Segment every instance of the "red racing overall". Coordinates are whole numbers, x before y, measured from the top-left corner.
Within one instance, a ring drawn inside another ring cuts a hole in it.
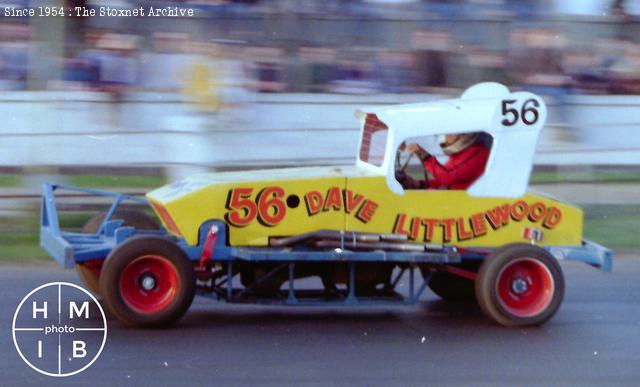
[[[424,160],[423,165],[430,175],[425,188],[430,189],[436,189],[465,190],[479,177],[483,174],[489,154],[489,149],[481,142],[478,141],[467,148],[459,152],[452,154],[444,165],[440,164],[435,157],[430,156]]]

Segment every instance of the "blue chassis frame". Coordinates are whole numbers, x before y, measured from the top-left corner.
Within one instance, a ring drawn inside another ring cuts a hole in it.
[[[217,239],[214,250],[215,261],[225,265],[226,274],[217,282],[213,278],[210,287],[199,287],[199,294],[232,303],[261,303],[295,305],[364,305],[397,303],[416,304],[428,285],[431,276],[426,276],[416,290],[415,271],[417,264],[425,263],[446,265],[471,260],[484,259],[485,255],[471,252],[460,253],[454,247],[446,247],[441,250],[424,252],[348,251],[349,232],[343,233],[342,248],[327,251],[304,248],[281,248],[231,247],[227,245],[227,230],[224,222],[213,220],[201,224],[198,245],[194,246],[188,245],[185,240],[171,235],[165,230],[140,230],[123,225],[123,221],[110,219],[123,202],[131,202],[144,205],[150,205],[146,199],[123,194],[59,184],[44,183],[43,188],[40,234],[41,247],[65,268],[73,268],[75,264],[91,260],[105,260],[112,250],[130,237],[156,235],[171,239],[182,249],[194,264],[200,260],[208,232],[214,225],[218,227]],[[56,206],[55,193],[57,188],[97,196],[114,198],[109,210],[98,231],[94,234],[88,234],[61,230]],[[346,296],[330,299],[312,292],[295,288],[295,264],[309,262],[343,262],[349,265],[349,286]],[[281,264],[262,278],[262,282],[286,266],[288,270],[289,286],[283,297],[265,299],[245,297],[248,290],[233,287],[234,263],[270,262]],[[381,262],[406,264],[391,282],[391,292],[381,296],[363,297],[355,294],[355,277],[356,267],[359,262]],[[586,239],[580,247],[562,247],[558,246],[544,247],[557,259],[584,262],[606,272],[611,272],[613,263],[613,251]],[[402,295],[394,291],[395,287],[408,270],[409,295]]]

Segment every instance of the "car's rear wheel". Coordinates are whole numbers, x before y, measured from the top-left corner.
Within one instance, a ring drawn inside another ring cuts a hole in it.
[[[481,265],[476,282],[475,290],[480,307],[487,316],[504,326],[519,326],[540,325],[552,317],[557,311],[562,301],[564,293],[564,279],[561,268],[556,259],[545,250],[536,246],[525,244],[513,244],[500,249],[490,255]]]
[[[92,260],[82,263],[76,263],[75,269],[80,279],[87,289],[88,289],[96,295],[100,297],[99,283],[99,279],[103,262],[102,260]],[[112,219],[119,219],[123,220],[125,226],[131,226],[137,229],[148,230],[159,229],[160,225],[155,219],[143,212],[138,210],[124,209],[118,209],[112,217]],[[87,234],[94,234],[98,231],[108,212],[100,212],[88,220],[81,229],[81,232]]]
[[[165,238],[153,236],[133,238],[125,242],[112,251],[103,266],[100,278],[100,289],[108,309],[126,326],[147,327],[168,325],[176,321],[186,312],[193,300],[195,293],[195,275],[192,264],[182,249],[173,242]]]

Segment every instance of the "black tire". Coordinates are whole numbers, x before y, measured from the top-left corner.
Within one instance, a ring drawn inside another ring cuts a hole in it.
[[[91,261],[91,264],[85,263],[75,263],[75,269],[80,279],[84,286],[94,294],[99,297],[101,297],[99,286],[99,280],[101,269],[101,265]]]
[[[448,302],[467,303],[476,302],[475,287],[475,281],[470,279],[466,278],[444,271],[434,271],[428,284],[431,290],[442,299]],[[477,273],[480,267],[481,261],[472,261],[470,262],[464,262],[460,264],[452,264],[452,266],[465,270]],[[421,268],[422,274],[426,279],[429,272],[426,268]]]
[[[537,246],[526,244],[512,244],[499,249],[486,258],[480,268],[476,282],[475,291],[478,302],[484,314],[501,325],[510,327],[517,326],[532,326],[539,325],[547,321],[555,314],[563,300],[564,292],[564,279],[562,271],[556,259],[545,250]]]
[[[100,291],[107,307],[113,315],[125,325],[136,327],[155,327],[168,325],[178,320],[187,311],[193,300],[195,293],[195,274],[192,264],[182,249],[173,242],[165,238],[156,236],[131,238],[114,249],[107,258],[102,268],[100,279]]]
[[[155,219],[143,212],[138,210],[124,209],[118,209],[112,217],[112,219],[120,219],[124,220],[124,225],[133,227],[144,230],[159,229],[160,225]],[[91,292],[100,297],[99,280],[101,269],[101,263],[97,261],[92,261],[86,264],[76,264],[75,269],[81,281]],[[81,229],[81,233],[95,234],[99,229],[107,214],[106,211],[97,214],[88,220]]]

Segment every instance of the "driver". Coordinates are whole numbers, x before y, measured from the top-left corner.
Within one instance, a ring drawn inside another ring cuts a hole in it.
[[[489,154],[489,150],[480,137],[480,133],[468,133],[464,134],[446,134],[440,144],[443,152],[450,157],[443,166],[438,160],[417,144],[413,143],[406,145],[406,151],[410,154],[414,154],[419,157],[426,171],[427,180],[415,180],[401,173],[406,188],[446,189],[455,190],[466,190],[479,177],[484,173]]]

